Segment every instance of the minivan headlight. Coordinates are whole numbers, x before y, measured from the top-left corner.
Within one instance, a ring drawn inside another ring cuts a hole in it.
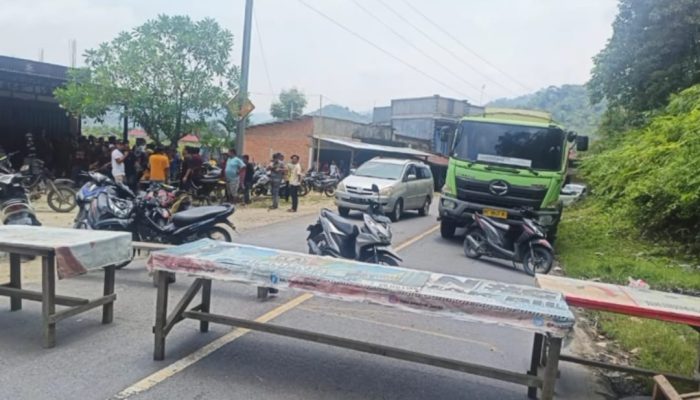
[[[387,196],[385,197],[391,196],[393,187],[389,186],[381,189],[380,188],[379,194],[382,196]]]
[[[345,185],[343,181],[339,182],[336,189],[338,191],[346,191],[346,189]]]

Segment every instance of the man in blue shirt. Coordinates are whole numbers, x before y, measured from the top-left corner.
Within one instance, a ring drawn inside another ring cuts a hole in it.
[[[238,190],[240,185],[240,174],[242,170],[244,171],[246,167],[245,163],[238,157],[235,149],[231,148],[228,153],[228,157],[225,168],[225,175],[227,183],[227,190],[229,197],[234,205],[237,201]]]

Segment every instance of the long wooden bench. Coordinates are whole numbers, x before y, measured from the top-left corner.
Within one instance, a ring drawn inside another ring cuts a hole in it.
[[[383,266],[244,245],[218,242],[206,239],[151,253],[147,265],[156,275],[158,288],[156,306],[154,360],[164,360],[166,338],[176,324],[185,319],[199,320],[201,333],[208,331],[211,322],[264,332],[458,371],[527,386],[529,396],[534,399],[541,388],[541,399],[553,399],[562,339],[573,327],[574,318],[560,293],[535,288],[403,268]],[[318,296],[351,301],[363,301],[425,314],[472,322],[484,322],[496,327],[509,327],[535,334],[529,371],[521,373],[359,340],[211,313],[211,289],[213,280],[309,292]],[[168,275],[182,272],[196,278],[172,310],[168,313]],[[197,305],[189,306],[199,294],[201,299]],[[543,349],[546,342],[549,350],[545,356]]]

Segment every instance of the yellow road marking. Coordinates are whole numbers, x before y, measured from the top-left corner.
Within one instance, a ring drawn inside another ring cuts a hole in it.
[[[439,224],[434,226],[428,230],[402,243],[395,248],[395,251],[400,251],[409,246],[424,238],[438,230],[440,225]]]
[[[162,369],[157,371],[138,382],[121,391],[112,398],[116,399],[125,399],[150,389],[160,383],[185,369],[226,345],[250,332],[249,329],[234,328],[230,333],[226,334],[179,360]],[[305,293],[255,319],[255,322],[266,323],[273,319],[294,308],[313,297],[313,294]]]
[[[113,399],[123,400],[148,390],[192,365],[219,349],[252,331],[248,329],[236,328],[226,334],[162,369],[155,372],[123,390],[115,395]],[[309,293],[305,293],[285,303],[254,320],[257,322],[266,323],[282,314],[295,308],[315,296]],[[413,244],[434,232],[440,227],[437,225],[432,228],[400,244],[394,250],[399,251]]]

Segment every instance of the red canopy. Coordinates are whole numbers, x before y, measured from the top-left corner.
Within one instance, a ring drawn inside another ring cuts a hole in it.
[[[195,143],[199,143],[199,138],[193,134],[190,134],[186,135],[179,140],[179,142]]]

